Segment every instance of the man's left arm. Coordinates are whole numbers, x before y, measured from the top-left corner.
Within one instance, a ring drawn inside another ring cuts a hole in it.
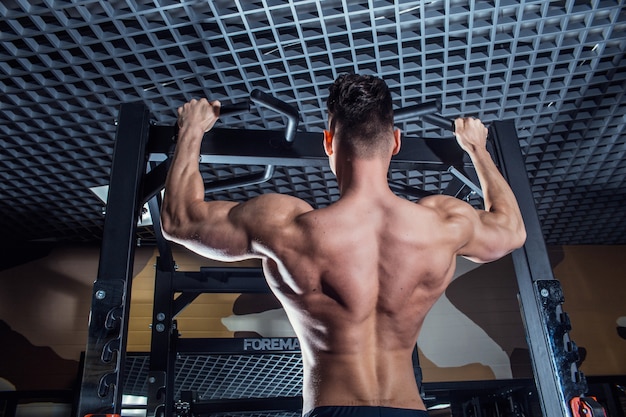
[[[199,168],[199,159],[201,144],[205,132],[211,129],[219,117],[220,102],[203,100],[193,100],[178,109],[179,119],[179,128],[178,141],[165,186],[166,190],[161,214],[163,233],[167,239],[179,243],[196,252],[209,258],[222,261],[233,261],[262,256],[253,249],[253,240],[265,239],[291,223],[298,214],[311,209],[309,205],[297,198],[276,194],[259,196],[244,203],[238,203],[226,201],[205,201],[204,183]]]
[[[197,252],[205,252],[204,247],[209,247],[210,242],[203,242],[204,228],[213,228],[212,224],[230,229],[228,222],[224,221],[235,204],[227,202],[213,202],[209,208],[204,200],[204,184],[199,168],[199,158],[201,145],[204,134],[211,129],[219,117],[220,103],[202,99],[188,102],[178,109],[178,140],[165,185],[165,193],[161,215],[163,232],[166,238],[184,245]],[[224,250],[223,256],[245,255],[247,247],[245,234],[235,226],[230,230],[217,231],[224,236],[230,236],[231,242],[218,246],[231,247],[228,251]]]

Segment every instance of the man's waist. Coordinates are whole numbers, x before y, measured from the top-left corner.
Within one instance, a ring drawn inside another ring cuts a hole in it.
[[[428,415],[427,410],[419,409],[403,408],[379,406],[318,406],[309,411],[304,414],[304,417],[427,417]]]

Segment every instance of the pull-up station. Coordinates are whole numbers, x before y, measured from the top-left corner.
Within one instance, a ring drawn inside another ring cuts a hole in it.
[[[121,105],[111,172],[110,186],[98,274],[94,285],[84,368],[78,407],[78,417],[90,415],[120,415],[121,411],[131,289],[137,222],[143,203],[149,202],[159,254],[157,265],[148,387],[148,416],[194,415],[193,410],[175,405],[174,388],[175,360],[178,351],[242,350],[231,341],[191,340],[178,337],[175,316],[202,292],[260,293],[269,291],[259,268],[204,268],[199,271],[177,271],[169,243],[160,235],[160,192],[164,187],[168,160],[173,150],[176,127],[152,125],[147,107],[140,102]],[[586,393],[585,377],[576,369],[577,351],[575,345],[568,342],[569,322],[562,320],[563,293],[553,276],[514,124],[510,122],[495,121],[489,129],[493,157],[516,195],[527,229],[527,244],[512,254],[519,288],[519,294],[538,392],[544,416],[571,416],[570,402]],[[328,161],[322,147],[321,134],[297,131],[299,115],[295,108],[267,94],[256,90],[251,93],[251,101],[286,116],[288,121],[283,131],[214,128],[205,135],[201,148],[201,163],[264,165],[267,169],[258,177],[243,177],[207,185],[209,192],[270,180],[274,166],[327,166]],[[455,177],[441,193],[464,198],[470,193],[479,191],[470,178],[475,174],[471,163],[454,139],[410,138],[404,140],[402,150],[391,161],[392,168],[449,172]],[[234,402],[227,399],[196,405],[198,416],[218,410],[240,411],[260,408],[297,410],[298,398],[262,399]],[[396,121],[418,119],[448,130],[454,127],[452,122],[436,114],[440,109],[438,102],[428,102],[394,111]],[[222,106],[221,116],[249,112],[250,102]],[[390,184],[397,191],[411,193],[406,187]],[[196,403],[186,393],[187,403]]]

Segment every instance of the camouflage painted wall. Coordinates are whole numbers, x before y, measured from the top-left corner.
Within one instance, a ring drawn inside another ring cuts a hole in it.
[[[70,388],[76,380],[79,357],[85,346],[92,285],[97,273],[99,247],[64,247],[54,249],[42,258],[0,270],[0,375],[21,390]],[[516,296],[517,285],[511,259],[507,258],[481,266],[460,260],[456,278],[428,316],[418,343],[425,381],[459,381],[530,376],[529,358]],[[626,302],[626,247],[621,246],[549,248],[556,276],[562,283],[566,299],[564,309],[570,316],[573,324],[572,339],[587,353],[581,368],[588,375],[626,375]],[[293,332],[276,300],[271,295],[204,294],[180,314],[178,324],[183,337],[292,336]],[[135,263],[129,336],[129,351],[148,351],[156,253],[153,248],[138,248]],[[195,270],[210,263],[186,251],[180,250],[174,255],[181,270]]]

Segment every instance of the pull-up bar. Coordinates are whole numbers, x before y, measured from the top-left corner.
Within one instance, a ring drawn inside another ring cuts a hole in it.
[[[241,114],[250,111],[250,106],[251,102],[267,108],[286,117],[287,121],[285,128],[284,139],[287,144],[294,142],[299,121],[299,113],[297,108],[277,98],[258,89],[252,89],[249,100],[228,104],[222,105],[220,109],[220,116],[229,116]],[[399,122],[418,119],[429,123],[447,130],[454,131],[454,122],[434,113],[441,110],[441,102],[433,100],[415,105],[401,108],[394,111],[394,122]]]

